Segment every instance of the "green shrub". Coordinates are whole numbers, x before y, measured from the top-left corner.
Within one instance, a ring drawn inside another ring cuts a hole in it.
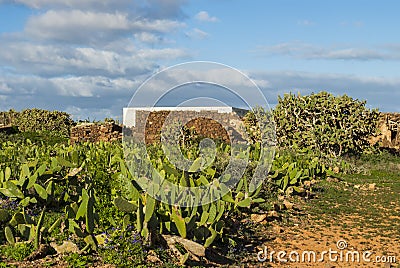
[[[73,121],[68,113],[57,111],[51,111],[39,109],[26,109],[19,112],[12,110],[7,111],[9,112],[0,112],[0,124],[9,125],[7,124],[18,126],[19,130],[23,132],[44,132],[42,131],[56,132],[64,136],[68,136],[70,132],[70,128],[74,125],[74,121]]]
[[[21,261],[25,259],[27,257],[34,251],[34,246],[30,243],[15,243],[17,244],[13,245],[0,246],[0,255],[5,257],[5,258],[10,260]]]
[[[72,254],[65,256],[64,259],[68,264],[68,267],[74,268],[81,267],[88,267],[92,266],[93,262],[93,257],[91,256],[82,255],[77,253],[72,253]]]
[[[119,267],[136,267],[144,263],[145,257],[145,250],[143,246],[141,238],[138,234],[133,231],[133,226],[127,226],[126,230],[119,228],[114,228],[109,232],[106,233],[106,237],[104,245],[99,249],[99,253],[105,263],[117,265],[115,266]]]
[[[366,101],[361,101],[350,97],[346,95],[340,96],[334,96],[326,92],[319,92],[321,93],[304,96],[291,94],[285,94],[283,98],[279,97],[279,101],[274,111],[275,121],[277,125],[277,136],[278,142],[281,147],[299,148],[306,148],[314,150],[321,153],[326,156],[338,156],[346,154],[360,154],[367,151],[371,148],[370,144],[368,140],[372,135],[376,134],[379,112],[376,110],[371,110],[365,107]]]

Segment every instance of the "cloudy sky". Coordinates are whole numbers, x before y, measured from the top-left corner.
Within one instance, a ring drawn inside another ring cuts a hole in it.
[[[99,120],[108,117],[121,118],[122,108],[128,104],[135,90],[150,76],[163,68],[188,61],[212,61],[232,66],[244,72],[259,85],[270,104],[275,105],[278,96],[290,91],[308,93],[324,90],[337,94],[347,94],[355,98],[367,100],[368,107],[400,112],[400,37],[398,33],[400,2],[393,0],[372,1],[354,0],[350,1],[290,0],[269,1],[261,0],[140,0],[0,0],[0,110],[32,108],[56,109],[69,112],[77,119]]]

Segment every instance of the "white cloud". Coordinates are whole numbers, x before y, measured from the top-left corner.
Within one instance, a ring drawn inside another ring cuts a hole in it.
[[[58,7],[81,8],[92,8],[90,9],[99,8],[109,8],[116,7],[127,6],[133,1],[127,0],[84,0],[86,1],[78,0],[15,0],[8,2],[13,2],[26,5],[26,6],[37,9],[52,7]]]
[[[138,56],[150,60],[160,60],[171,59],[184,58],[189,57],[189,53],[182,49],[170,48],[166,48],[162,49],[143,49],[138,51]]]
[[[400,51],[396,51],[395,49],[385,48],[348,47],[323,47],[300,42],[292,42],[288,43],[282,43],[270,46],[261,46],[254,51],[259,54],[280,55],[301,59],[313,59],[336,60],[355,60],[359,61],[380,60],[400,60]]]
[[[299,25],[306,26],[313,26],[315,23],[314,22],[310,20],[305,19],[304,20],[300,20],[296,23]]]
[[[178,65],[160,72],[145,83],[136,94],[131,106],[133,107],[140,106],[151,106],[157,103],[167,106],[174,106],[194,99],[203,98],[212,98],[228,105],[232,105],[238,107],[247,107],[244,101],[250,106],[263,105],[263,97],[254,83],[246,77],[246,75],[226,66],[199,62],[199,64],[194,63]],[[255,82],[264,86],[269,86],[269,81],[256,79]],[[209,102],[203,102],[204,105]]]
[[[135,89],[165,61],[188,57],[190,53],[186,50],[178,47],[165,36],[169,34],[176,34],[187,26],[182,20],[186,17],[181,8],[187,0],[146,0],[140,1],[122,0],[0,0],[1,3],[18,3],[37,9],[27,18],[23,32],[1,34],[0,41],[2,47],[0,54],[0,109],[21,109],[32,107],[72,111],[80,116],[87,112],[99,118],[112,114],[119,115],[122,108],[127,105]]]
[[[26,6],[40,10],[57,9],[73,9],[110,12],[118,10],[137,14],[147,18],[155,19],[176,18],[183,18],[186,16],[182,10],[182,6],[188,1],[184,0],[143,0],[139,1],[125,0],[2,0],[6,3],[16,3],[26,5]]]
[[[185,26],[182,22],[166,19],[159,19],[151,20],[138,16],[133,16],[127,13],[117,11],[113,13],[76,10],[50,10],[45,13],[37,16],[30,17],[27,22],[25,29],[26,34],[37,39],[49,41],[57,41],[71,43],[98,45],[106,42],[137,33],[150,32],[163,34],[174,31]]]
[[[93,115],[98,115],[96,119],[102,119],[105,115],[100,116],[100,111],[107,110],[115,116],[119,116],[122,110],[122,107],[126,106],[135,90],[146,77],[147,75],[142,76],[137,76],[135,80],[123,78],[119,78],[111,79],[107,77],[95,76],[56,77],[48,79],[36,76],[14,76],[0,77],[0,84],[6,83],[13,92],[3,94],[4,98],[8,98],[6,103],[0,103],[0,110],[7,110],[13,108],[18,110],[30,107],[34,107],[53,110],[55,109],[64,111],[73,106],[88,112],[84,117],[82,114],[72,114],[77,118],[85,118],[89,117],[93,119]]]
[[[134,37],[141,42],[146,43],[154,44],[155,43],[159,43],[163,41],[163,38],[152,33],[146,32],[140,32],[142,33],[138,33],[134,34]]]
[[[195,15],[195,19],[200,20],[198,21],[209,22],[216,22],[220,20],[218,18],[214,16],[210,16],[207,11],[201,11]]]
[[[65,108],[65,112],[71,114],[73,119],[76,120],[94,120],[94,121],[103,119],[104,118],[111,118],[119,120],[121,123],[122,119],[122,115],[119,113],[115,113],[115,109],[114,111],[113,108],[114,107],[97,109],[89,108],[83,108],[72,105]]]
[[[12,92],[12,90],[5,81],[1,82],[0,83],[0,94],[3,94]]]
[[[209,35],[209,34],[197,28],[195,28],[190,31],[185,33],[186,36],[192,39],[204,39],[208,37]]]
[[[16,43],[12,42],[10,43],[5,43],[0,53],[0,58],[3,63],[14,67],[16,72],[21,74],[27,73],[49,77],[54,76],[77,75],[106,75],[111,77],[120,76],[128,76],[146,73],[157,67],[153,61],[155,57],[149,57],[147,56],[157,54],[172,58],[173,56],[182,57],[187,53],[177,49],[147,49],[134,50],[134,53],[117,52],[110,50],[95,49],[90,47],[79,47],[73,48],[66,46],[44,45],[36,45],[29,43],[22,42]]]
[[[110,79],[106,77],[95,76],[88,76],[84,77],[68,77],[64,78],[60,77],[50,79],[50,81],[54,86],[58,96],[85,97],[94,97],[101,98],[107,95],[113,95],[117,97],[121,91],[127,90],[131,90],[133,91],[135,87],[137,87],[139,83],[132,80],[124,79],[125,78]]]
[[[346,94],[351,97],[363,100],[367,100],[367,106],[371,108],[378,108],[385,111],[400,112],[400,108],[398,104],[400,99],[400,78],[396,77],[356,76],[352,75],[325,73],[315,73],[291,71],[285,71],[267,72],[252,72],[251,75],[257,79],[270,82],[268,87],[261,87],[269,102],[273,104],[277,102],[277,96],[290,92],[294,93],[309,94],[313,92],[326,91],[336,95],[341,95]]]

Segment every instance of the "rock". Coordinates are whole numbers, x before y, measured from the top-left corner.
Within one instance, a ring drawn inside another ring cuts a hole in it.
[[[340,172],[340,168],[336,166],[336,167],[333,168],[333,172],[336,174],[338,174]]]
[[[251,216],[250,217],[253,222],[259,223],[266,219],[267,217],[267,215],[265,214],[251,214]]]
[[[276,225],[274,226],[272,227],[274,228],[272,228],[275,233],[283,233],[284,231],[285,230],[281,227]]]
[[[285,205],[286,209],[290,210],[293,209],[294,204],[286,200],[284,200],[283,204]]]
[[[326,179],[329,183],[330,182],[338,183],[339,181],[339,179],[333,177],[329,177]]]
[[[275,211],[269,211],[268,213],[268,217],[271,217],[278,218],[279,216],[278,212],[274,210]]]
[[[185,249],[193,255],[197,256],[198,257],[204,257],[205,255],[205,247],[200,244],[190,240],[177,236],[167,235],[163,235],[163,238],[168,242],[166,243],[170,246],[176,244],[174,243],[178,243],[182,244]]]
[[[150,250],[147,255],[146,260],[151,263],[162,263],[162,262],[158,257],[154,250]]]
[[[369,184],[368,189],[371,190],[375,190],[376,184],[377,183],[371,183],[373,184]]]
[[[86,124],[81,124],[71,128],[71,132],[70,136],[71,144],[88,141],[93,142],[105,141],[106,142],[120,140],[122,139],[122,127],[116,124],[112,123],[94,124],[96,123],[88,123]]]
[[[55,249],[58,254],[73,253],[79,253],[80,251],[77,245],[70,241],[64,241],[62,245],[58,245],[54,242],[50,243],[50,246]]]

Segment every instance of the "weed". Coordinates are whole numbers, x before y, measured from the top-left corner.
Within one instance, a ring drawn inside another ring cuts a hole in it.
[[[112,228],[111,231],[105,233],[107,237],[103,246],[99,249],[99,253],[105,263],[113,264],[119,267],[135,267],[144,263],[145,255],[145,250],[143,247],[141,238],[138,234],[134,232],[132,226],[128,226],[127,230],[123,230],[120,228]]]
[[[72,253],[72,254],[65,256],[64,259],[68,264],[68,267],[72,268],[79,267],[77,268],[84,267],[91,267],[93,263],[93,259],[92,256],[81,255],[81,254],[76,253]]]
[[[9,245],[5,245],[0,247],[0,255],[9,260],[21,261],[23,260],[31,254],[34,250],[32,243],[17,243],[13,246]]]

